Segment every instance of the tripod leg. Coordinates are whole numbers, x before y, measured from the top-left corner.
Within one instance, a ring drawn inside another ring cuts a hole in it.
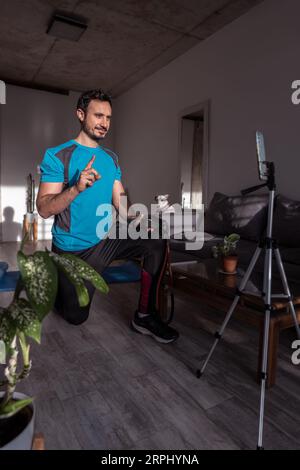
[[[268,355],[269,338],[270,320],[271,312],[272,308],[271,303],[272,275],[272,249],[269,247],[266,251],[265,259],[264,278],[263,295],[266,308],[265,313],[264,331],[263,350],[262,365],[261,386],[260,407],[259,428],[259,432],[257,449],[262,451],[263,447],[263,439],[264,419],[265,397],[266,385],[267,377]]]
[[[289,305],[292,316],[294,320],[296,330],[298,338],[300,339],[300,330],[295,309],[292,298],[288,283],[281,256],[280,252],[278,248],[277,248],[273,251],[275,252],[275,256],[280,274],[284,290],[284,292],[288,297]]]
[[[210,359],[219,342],[222,337],[228,323],[240,299],[243,290],[244,290],[259,257],[261,253],[262,248],[258,247],[257,248],[252,258],[248,268],[240,284],[237,295],[235,297],[230,307],[223,323],[220,329],[220,331],[215,333],[215,340],[201,369],[198,369],[196,373],[197,378],[200,378],[203,374]]]
[[[264,341],[263,354],[262,367],[261,386],[260,409],[259,428],[258,447],[257,445],[258,450],[263,450],[263,439],[264,417],[265,399],[265,395],[267,375],[268,351],[269,336],[270,320],[270,316],[271,310],[269,309],[265,311],[264,335]]]
[[[223,335],[225,329],[237,305],[240,299],[240,294],[239,294],[237,295],[236,295],[232,304],[220,329],[220,331],[215,333],[215,340],[209,353],[200,371],[199,369],[198,369],[196,374],[199,379],[203,374],[210,359]]]

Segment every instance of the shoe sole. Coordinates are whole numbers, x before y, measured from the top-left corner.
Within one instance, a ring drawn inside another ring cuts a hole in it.
[[[157,342],[161,343],[166,344],[176,341],[178,338],[169,339],[165,339],[157,336],[153,333],[147,329],[140,326],[135,323],[134,320],[132,320],[131,325],[133,330],[144,335],[147,335],[153,337]]]

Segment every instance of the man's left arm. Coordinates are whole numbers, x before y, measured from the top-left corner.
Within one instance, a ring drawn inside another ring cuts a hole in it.
[[[128,223],[129,220],[135,219],[135,217],[129,215],[129,211],[127,195],[123,186],[120,180],[115,180],[113,187],[113,197],[112,195],[113,204],[116,210],[119,214],[119,219],[123,222]]]
[[[120,214],[120,216],[124,217],[126,220],[127,216],[127,207],[124,207],[124,203],[125,201],[124,196],[126,196],[126,194],[123,186],[121,181],[119,180],[115,180],[114,183],[113,188],[112,201],[115,208]],[[122,200],[121,199],[122,195],[123,197]]]
[[[128,207],[129,202],[124,188],[120,180],[115,180],[113,187],[113,193],[112,198],[113,204],[115,208],[119,214],[119,218],[127,223],[131,221],[135,220],[137,225],[140,223],[143,218],[143,215],[138,215],[130,213],[130,206]]]

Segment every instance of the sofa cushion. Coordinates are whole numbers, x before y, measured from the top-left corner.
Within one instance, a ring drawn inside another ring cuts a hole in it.
[[[216,192],[205,215],[205,231],[211,233],[224,236],[233,233],[238,233],[243,239],[254,241],[259,241],[260,237],[264,230],[266,225],[267,216],[268,194],[251,195],[243,196],[227,196]]]
[[[279,195],[276,201],[276,207],[274,215],[273,235],[277,240],[280,245],[286,246],[291,248],[295,248],[300,247],[300,202],[289,199],[283,196]]]

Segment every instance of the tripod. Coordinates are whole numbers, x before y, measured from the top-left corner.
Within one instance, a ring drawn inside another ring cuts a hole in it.
[[[300,330],[294,305],[280,253],[276,240],[272,238],[273,226],[273,218],[276,186],[275,181],[275,168],[273,162],[264,162],[268,171],[267,182],[263,184],[243,190],[241,194],[245,195],[267,186],[269,190],[268,215],[268,219],[266,236],[258,245],[238,289],[219,332],[215,332],[215,341],[201,369],[197,370],[197,377],[200,378],[203,374],[210,359],[223,334],[226,327],[229,322],[240,299],[242,294],[246,293],[245,288],[248,282],[256,264],[263,250],[265,253],[263,283],[263,289],[261,293],[265,308],[264,334],[263,347],[261,382],[260,411],[259,418],[259,432],[257,450],[263,450],[263,437],[264,419],[265,397],[267,375],[268,353],[269,337],[270,319],[274,311],[272,304],[272,298],[279,298],[286,299],[295,324],[297,335],[300,340]],[[284,293],[280,294],[272,295],[272,266],[273,254],[276,261],[283,287]]]

